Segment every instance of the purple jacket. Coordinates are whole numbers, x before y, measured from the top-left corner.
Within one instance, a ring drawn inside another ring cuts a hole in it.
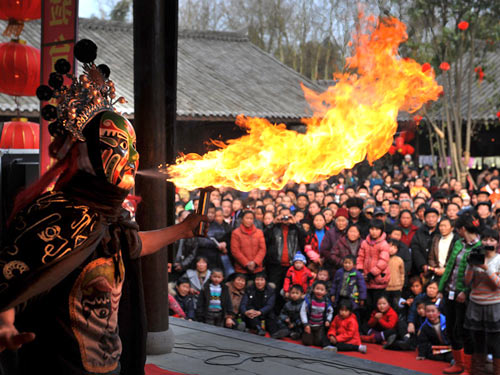
[[[338,260],[334,253],[334,247],[339,239],[344,235],[344,232],[340,232],[335,226],[325,233],[323,240],[320,247],[320,255],[324,260],[326,267],[332,267],[336,269],[338,268],[337,264]]]
[[[366,300],[367,296],[367,292],[366,285],[363,274],[354,268],[350,272],[350,278],[348,284],[348,293],[351,301],[353,305],[353,309],[357,309],[359,306],[359,300]],[[335,297],[334,304],[335,308],[338,304],[341,290],[345,271],[343,267],[337,270],[334,277],[331,290],[330,295]]]

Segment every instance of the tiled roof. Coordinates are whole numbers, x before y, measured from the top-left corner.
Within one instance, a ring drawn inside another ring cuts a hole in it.
[[[279,120],[299,119],[308,115],[308,108],[300,86],[300,81],[316,90],[320,90],[318,86],[251,43],[245,35],[227,32],[180,31],[178,45],[178,76],[177,113],[178,119],[197,119],[232,120],[240,113]],[[88,38],[94,41],[99,48],[97,63],[107,63],[111,69],[111,77],[117,86],[117,94],[125,97],[129,102],[116,108],[127,115],[133,115],[134,102],[133,79],[133,28],[131,24],[89,19],[79,19],[79,39]],[[40,46],[40,21],[27,22],[21,37],[34,46]],[[19,97],[18,102],[23,115],[37,115],[39,108],[39,103],[36,97]],[[0,93],[0,113],[9,114],[15,111],[16,105],[13,97]],[[0,21],[0,31],[5,28],[6,21]]]

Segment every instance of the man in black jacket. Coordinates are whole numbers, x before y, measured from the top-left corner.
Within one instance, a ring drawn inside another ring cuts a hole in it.
[[[420,228],[416,232],[410,244],[413,265],[412,270],[412,275],[418,275],[423,272],[425,272],[428,260],[429,252],[431,247],[433,236],[440,232],[436,231],[438,222],[439,214],[437,210],[433,208],[426,208],[424,215],[424,222]]]
[[[265,236],[267,253],[264,260],[264,264],[269,282],[275,285],[276,290],[281,290],[288,268],[292,265],[292,261],[296,253],[304,249],[304,235],[302,230],[295,222],[295,220],[289,208],[282,208],[279,215],[275,218],[275,223],[266,228],[264,232]]]
[[[256,330],[259,336],[265,336],[265,331],[262,326],[262,322],[265,321],[265,327],[271,335],[277,330],[277,326],[276,317],[274,313],[275,295],[275,291],[271,286],[267,284],[265,272],[260,272],[256,274],[254,284],[248,287],[246,292],[242,299],[240,306],[240,311],[244,318],[246,324],[248,328]]]

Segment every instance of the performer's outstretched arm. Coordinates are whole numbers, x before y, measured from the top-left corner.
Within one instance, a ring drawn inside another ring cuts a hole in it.
[[[194,236],[194,229],[199,225],[201,221],[208,221],[206,216],[195,214],[190,214],[183,222],[175,225],[156,230],[138,232],[142,242],[142,247],[141,256],[149,255],[154,253],[160,249],[182,238],[189,238]]]

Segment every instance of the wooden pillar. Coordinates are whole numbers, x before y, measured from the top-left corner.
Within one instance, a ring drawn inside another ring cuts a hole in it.
[[[133,5],[134,33],[134,92],[135,104],[134,123],[137,134],[137,144],[140,155],[140,169],[145,170],[155,168],[161,163],[174,161],[174,150],[176,107],[177,37],[178,0],[154,0],[144,1],[134,0]],[[148,326],[148,354],[158,354],[171,351],[169,339],[166,339],[168,327],[168,301],[167,248],[142,259],[142,267]],[[138,176],[136,182],[136,194],[142,197],[142,202],[139,206],[137,220],[142,230],[153,230],[174,224],[174,186],[162,180]]]

